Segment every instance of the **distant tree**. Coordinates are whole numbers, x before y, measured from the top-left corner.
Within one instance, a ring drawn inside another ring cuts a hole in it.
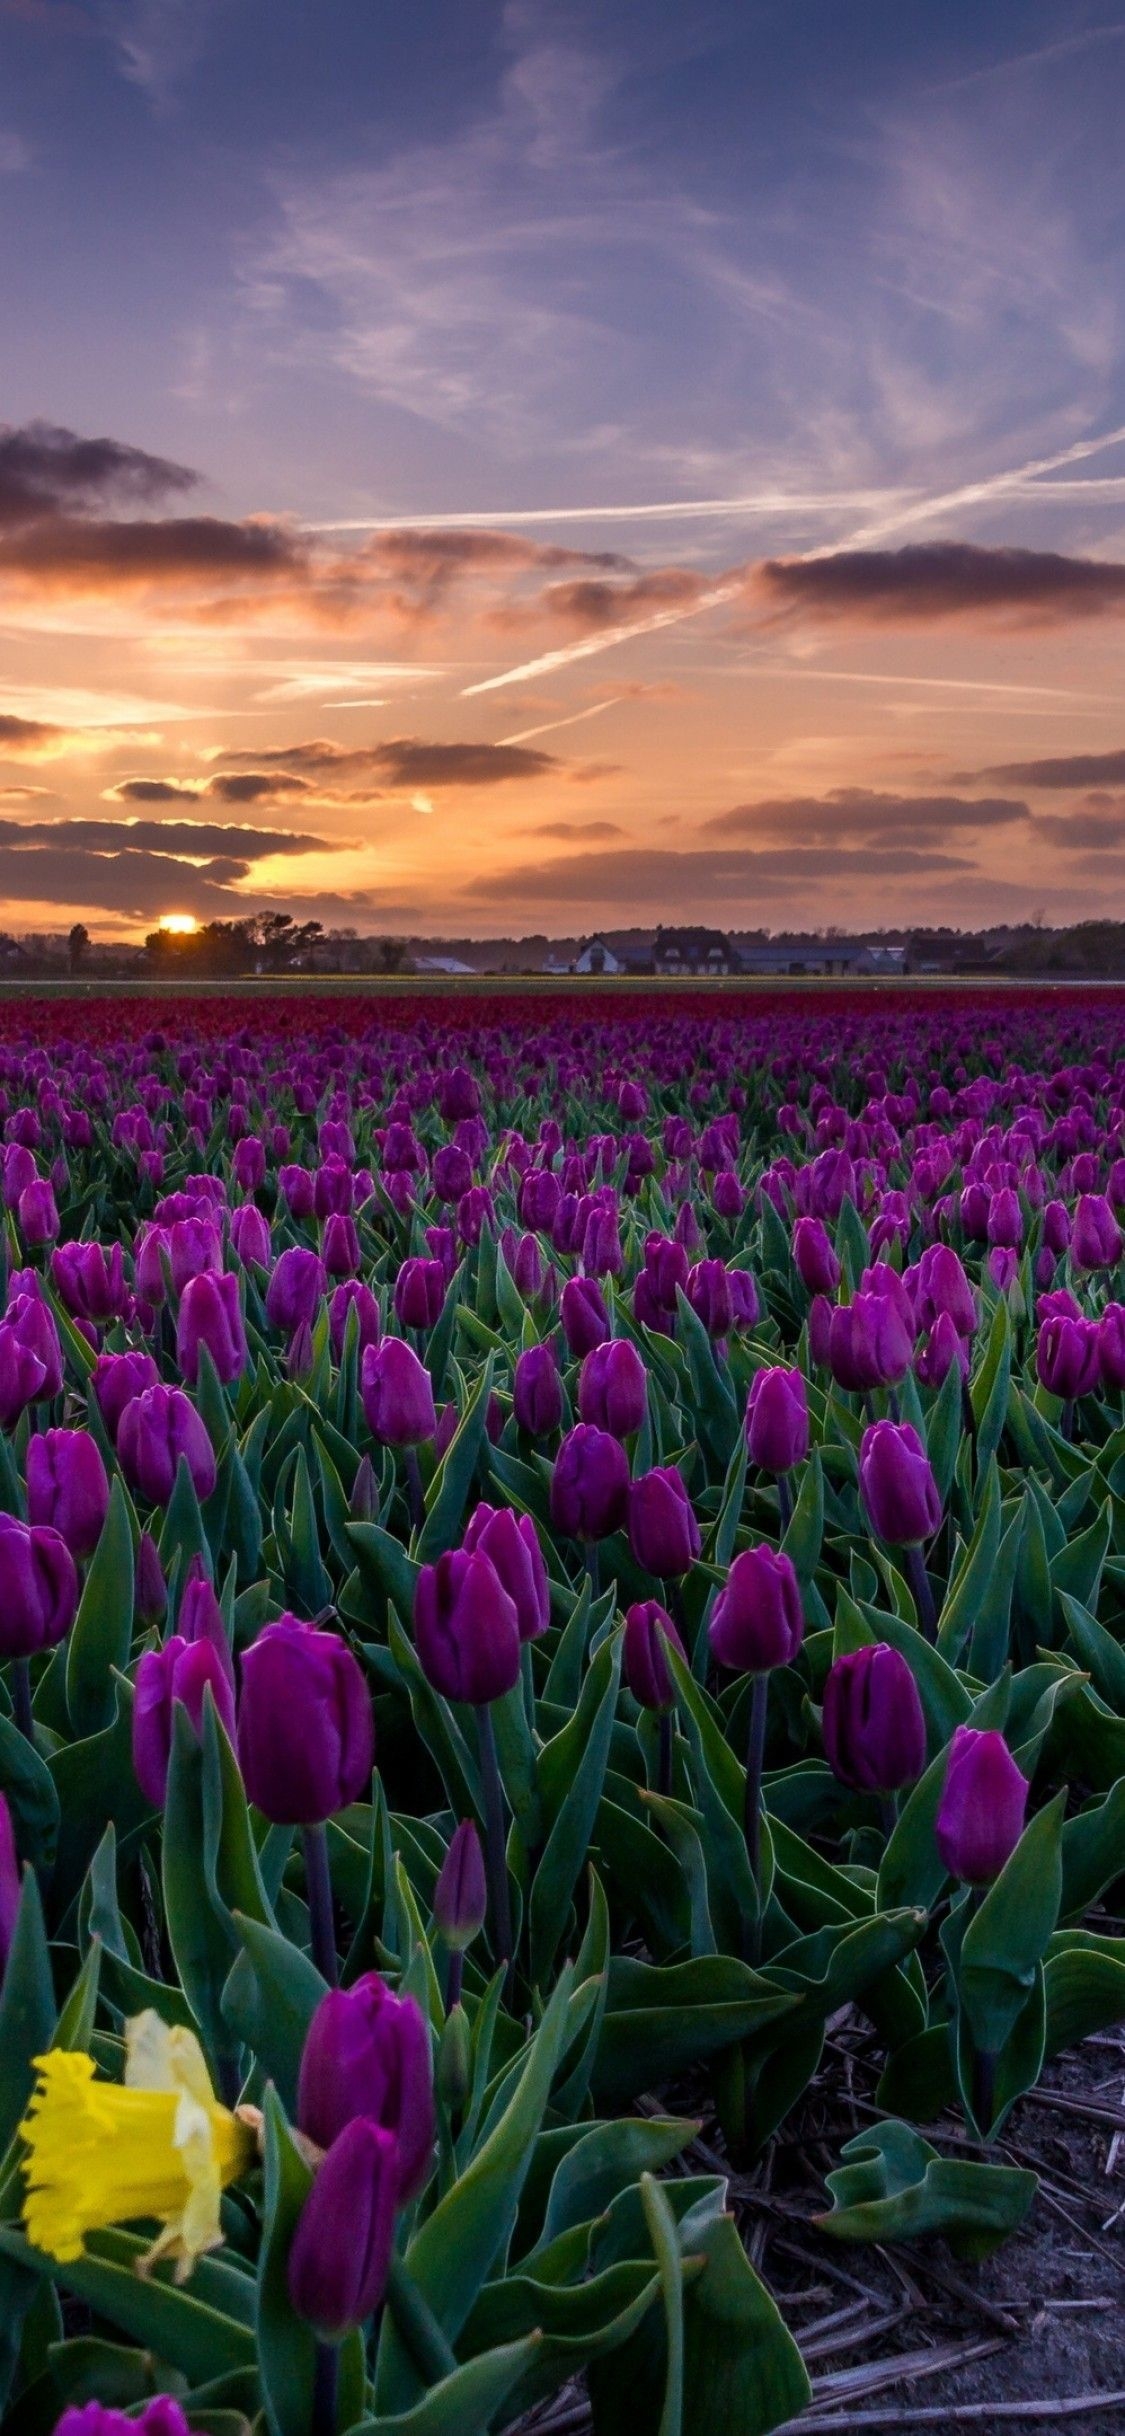
[[[68,953],[69,969],[72,974],[77,974],[80,970],[90,944],[89,932],[85,925],[77,921],[71,928],[68,935]]]
[[[406,959],[406,943],[402,939],[386,938],[379,942],[379,969],[386,974],[396,974],[402,972]]]

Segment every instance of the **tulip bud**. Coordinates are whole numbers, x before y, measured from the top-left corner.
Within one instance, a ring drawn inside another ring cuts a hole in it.
[[[655,1467],[629,1485],[628,1497],[628,1531],[631,1550],[638,1563],[650,1572],[665,1578],[686,1572],[701,1553],[701,1534],[683,1481],[676,1467]]]
[[[940,1316],[947,1315],[961,1336],[970,1337],[975,1333],[978,1317],[975,1297],[960,1258],[952,1246],[936,1243],[925,1247],[917,1269],[916,1319],[921,1326],[934,1329]]]
[[[447,1550],[434,1565],[422,1566],[417,1578],[414,1599],[414,1628],[418,1658],[430,1684],[447,1699],[483,1706],[511,1691],[520,1674],[520,1624],[515,1600],[507,1593],[492,1562],[483,1550]]]
[[[13,1326],[3,1323],[0,1327],[0,1428],[12,1429],[28,1405],[47,1393],[47,1375],[44,1362]]]
[[[381,1320],[378,1302],[370,1288],[353,1277],[346,1279],[334,1289],[329,1301],[329,1325],[332,1356],[338,1365],[342,1359],[349,1316],[354,1306],[360,1351],[378,1342],[381,1334]]]
[[[0,1513],[0,1658],[28,1658],[61,1642],[72,1625],[78,1606],[78,1582],[73,1558],[63,1538],[54,1527],[38,1524],[30,1526],[5,1513]]]
[[[1070,1246],[1071,1261],[1076,1269],[1090,1271],[1114,1267],[1121,1259],[1123,1244],[1122,1233],[1108,1199],[1101,1195],[1086,1193],[1079,1198],[1075,1213]]]
[[[708,1630],[710,1651],[718,1663],[739,1672],[762,1673],[792,1662],[805,1634],[799,1582],[791,1559],[763,1542],[736,1556],[712,1612]]]
[[[891,1545],[920,1545],[938,1530],[942,1517],[941,1497],[923,1444],[912,1425],[880,1420],[864,1430],[859,1459],[860,1490],[871,1530]]]
[[[630,1339],[611,1339],[589,1352],[583,1363],[578,1386],[578,1409],[582,1422],[606,1431],[622,1440],[641,1428],[647,1409],[648,1374],[644,1363]]]
[[[142,1531],[138,1544],[135,1567],[134,1604],[137,1620],[144,1629],[162,1625],[167,1612],[167,1587],[156,1543],[149,1532]]]
[[[728,1335],[733,1322],[733,1312],[730,1283],[725,1265],[720,1259],[705,1259],[689,1270],[686,1291],[688,1301],[712,1339],[722,1339]]]
[[[828,1323],[827,1361],[838,1384],[851,1392],[868,1392],[875,1387],[900,1383],[910,1367],[914,1348],[913,1326],[905,1323],[900,1309],[886,1296],[871,1292],[859,1292],[849,1304],[833,1308]]]
[[[553,1469],[550,1493],[550,1510],[553,1527],[572,1537],[594,1542],[608,1536],[624,1522],[630,1483],[628,1462],[619,1441],[591,1425],[579,1423],[563,1438]]]
[[[441,2034],[436,2077],[438,2094],[449,2116],[455,2119],[464,2113],[472,2089],[472,2038],[463,2004],[458,2001],[450,2006]]]
[[[230,1239],[240,1261],[244,1266],[269,1267],[271,1258],[271,1230],[266,1218],[253,1202],[246,1202],[233,1211],[230,1220]]]
[[[42,1363],[44,1374],[42,1382],[34,1391],[35,1395],[50,1399],[61,1391],[64,1376],[61,1346],[54,1314],[44,1300],[37,1281],[33,1289],[17,1291],[17,1281],[14,1277],[10,1282],[8,1308],[3,1320],[3,1332],[7,1341],[7,1331],[12,1331],[16,1342]]]
[[[404,1261],[395,1280],[393,1300],[395,1312],[403,1326],[421,1330],[431,1329],[440,1316],[445,1301],[446,1279],[440,1260],[416,1257]]]
[[[83,1560],[95,1549],[108,1511],[109,1484],[101,1452],[95,1439],[83,1430],[54,1429],[31,1436],[27,1447],[26,1470],[29,1521],[34,1525],[48,1524],[61,1534],[73,1556]]]
[[[959,1726],[952,1737],[945,1783],[935,1822],[935,1834],[940,1857],[950,1874],[972,1885],[987,1885],[1000,1874],[1022,1836],[1029,1787],[1000,1733]]]
[[[56,2423],[53,2436],[190,2436],[188,2422],[180,2405],[169,2395],[162,2394],[153,2397],[138,2410],[125,2411],[107,2407],[96,2401],[69,2407]]]
[[[553,1340],[526,1348],[518,1357],[513,1374],[513,1406],[518,1426],[533,1437],[549,1436],[560,1427],[563,1415],[563,1394],[557,1352]]]
[[[150,1504],[166,1505],[173,1494],[180,1459],[185,1460],[196,1494],[202,1502],[212,1495],[216,1481],[215,1455],[203,1420],[183,1390],[156,1384],[131,1397],[121,1414],[117,1431],[117,1454],[130,1487]]]
[[[808,1457],[809,1425],[805,1379],[800,1369],[778,1366],[758,1370],[751,1381],[745,1423],[749,1457],[759,1468],[780,1476]]]
[[[626,1612],[623,1646],[623,1671],[626,1683],[633,1696],[642,1706],[657,1712],[667,1711],[675,1704],[675,1689],[667,1657],[666,1643],[671,1645],[686,1661],[687,1654],[681,1637],[672,1619],[657,1600],[632,1604]]]
[[[836,1778],[854,1789],[887,1794],[917,1781],[926,1765],[926,1727],[916,1682],[907,1660],[887,1644],[870,1644],[840,1657],[831,1667],[825,1683],[822,1726],[826,1753]]]
[[[211,1639],[190,1642],[181,1634],[174,1634],[158,1648],[142,1655],[136,1671],[132,1720],[132,1747],[134,1771],[145,1798],[158,1808],[164,1804],[173,1738],[175,1703],[184,1705],[197,1738],[202,1736],[205,1692],[210,1689],[220,1721],[232,1744],[235,1738],[235,1706],[229,1652],[225,1664]]]
[[[395,1994],[376,1972],[368,1972],[347,1988],[330,1990],[319,2002],[307,2030],[299,2070],[297,2116],[302,2133],[328,2150],[348,2123],[358,2117],[366,2117],[394,2136],[396,2149],[398,2204],[404,2204],[422,2189],[431,2168],[434,2134],[431,2043],[428,2025],[414,1997]]]
[[[956,1365],[960,1370],[963,1379],[967,1379],[970,1365],[968,1344],[959,1333],[949,1312],[942,1310],[939,1314],[915,1357],[914,1366],[915,1375],[921,1383],[932,1388],[940,1387],[951,1367]]]
[[[515,1604],[521,1641],[530,1641],[546,1631],[550,1622],[550,1595],[546,1568],[534,1522],[529,1515],[517,1516],[512,1508],[496,1508],[482,1501],[475,1507],[463,1534],[463,1549],[470,1554],[479,1549],[490,1559],[504,1589]]]
[[[1102,1382],[1110,1391],[1119,1392],[1125,1385],[1125,1305],[1115,1302],[1106,1305],[1098,1325],[1099,1349]]]
[[[434,1919],[443,1941],[452,1951],[464,1951],[475,1939],[483,1927],[487,1911],[487,1888],[482,1848],[475,1822],[467,1819],[460,1823],[454,1834],[436,1883],[434,1899]]]
[[[570,1278],[563,1288],[560,1300],[559,1315],[568,1350],[573,1358],[582,1358],[610,1337],[610,1320],[603,1292],[593,1276]]]
[[[409,1345],[398,1337],[387,1337],[364,1348],[361,1365],[361,1395],[365,1417],[373,1436],[381,1443],[404,1448],[433,1438],[437,1424],[431,1377]]]
[[[398,2202],[397,2145],[393,2135],[366,2117],[356,2116],[344,2126],[321,2163],[299,2217],[288,2259],[288,2295],[295,2313],[313,2327],[320,2340],[333,2344],[369,2317],[384,2295],[393,2250],[395,2213]]]
[[[244,1654],[238,1724],[238,1749],[248,1796],[273,1824],[318,1825],[368,1793],[374,1757],[374,1728],[370,1691],[358,1662],[340,1637],[287,1615],[265,1628]]]
[[[48,1179],[36,1178],[26,1186],[20,1194],[17,1206],[17,1221],[24,1244],[35,1247],[55,1240],[59,1234],[60,1222],[53,1186]]]

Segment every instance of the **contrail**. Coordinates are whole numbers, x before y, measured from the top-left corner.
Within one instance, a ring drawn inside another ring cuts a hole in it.
[[[315,532],[356,532],[511,526],[578,522],[662,520],[696,520],[714,516],[817,514],[872,507],[910,493],[883,488],[851,491],[798,493],[774,491],[702,499],[446,512],[442,511],[322,521],[308,520],[306,529]]]
[[[800,554],[802,561],[813,561],[845,551],[869,547],[912,525],[929,522],[937,515],[992,499],[1030,484],[1033,493],[1036,477],[1085,460],[1105,450],[1125,443],[1125,424],[1099,437],[1074,443],[1065,450],[983,478],[950,491],[905,503],[895,514],[858,529],[845,539],[839,539]]]
[[[506,746],[522,744],[544,734],[582,722],[600,714],[624,698],[620,696],[611,696],[577,712],[501,738],[498,743]]]
[[[462,698],[478,695],[531,679],[601,653],[633,638],[672,626],[737,596],[741,589],[738,583],[727,583],[716,587],[690,604],[661,611],[646,619],[612,629],[544,654],[531,661],[462,689]]]

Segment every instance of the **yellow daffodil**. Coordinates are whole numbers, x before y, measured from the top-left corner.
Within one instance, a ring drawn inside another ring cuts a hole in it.
[[[37,2083],[21,2132],[28,2149],[24,2219],[29,2241],[62,2264],[80,2257],[87,2232],[140,2219],[161,2219],[164,2229],[140,2264],[143,2270],[165,2255],[176,2260],[176,2281],[183,2282],[198,2256],[221,2241],[219,2205],[222,2188],[247,2168],[257,2146],[252,2125],[216,2101],[198,2040],[184,2026],[169,2027],[150,2009],[127,2024],[124,2087],[100,2078],[86,2053],[56,2050],[36,2059]]]

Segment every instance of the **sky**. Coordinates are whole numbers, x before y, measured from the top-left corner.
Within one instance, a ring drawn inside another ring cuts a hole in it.
[[[465,937],[695,920],[736,928],[1125,918],[1125,12],[1057,0],[473,0],[0,0],[0,925],[140,938],[167,914],[229,919],[268,905],[336,927]]]

